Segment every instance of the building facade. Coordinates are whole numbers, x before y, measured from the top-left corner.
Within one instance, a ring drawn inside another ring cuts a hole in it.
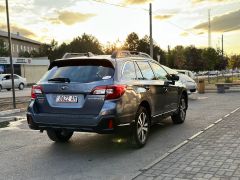
[[[21,36],[19,33],[15,34],[11,33],[12,47],[12,53],[13,57],[19,57],[19,53],[22,52],[29,52],[34,51],[39,52],[39,50],[41,43],[37,41]],[[8,47],[8,33],[0,30],[0,39],[2,39],[3,40],[5,45]]]
[[[22,52],[26,52],[31,53],[31,51],[34,51],[39,52],[39,50],[41,43],[37,41],[21,36],[19,34],[11,34],[12,46],[13,63],[14,67],[14,73],[26,78],[28,84],[34,84],[39,81],[39,80],[48,69],[48,67],[50,63],[49,59],[46,57],[33,58],[23,57],[19,57],[19,53]],[[0,57],[0,74],[11,73],[10,58],[8,57],[1,57],[1,54]],[[7,48],[8,46],[8,33],[0,30],[0,39],[4,40],[4,44]]]

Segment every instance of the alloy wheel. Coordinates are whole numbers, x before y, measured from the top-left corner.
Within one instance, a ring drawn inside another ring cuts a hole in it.
[[[147,114],[146,116],[145,112],[142,112],[138,117],[137,128],[137,132],[138,138],[142,143],[145,142],[146,139],[148,134],[148,125]]]

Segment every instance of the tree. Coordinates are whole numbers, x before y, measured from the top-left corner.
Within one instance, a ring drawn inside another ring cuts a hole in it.
[[[202,50],[202,56],[201,54],[202,58],[203,62],[204,62],[205,70],[214,70],[215,68],[219,57],[218,54],[215,49],[211,48],[206,48]]]
[[[228,67],[231,69],[240,68],[240,55],[234,55],[230,57],[228,63]]]
[[[134,32],[133,32],[129,34],[126,39],[124,44],[123,49],[125,49],[131,51],[137,51],[139,43],[139,39],[138,35]]]
[[[79,53],[91,52],[95,54],[101,54],[103,53],[101,44],[100,43],[97,38],[91,35],[85,34],[85,33],[80,37],[74,38],[72,42],[69,45],[69,50],[70,52]]]
[[[23,57],[27,58],[30,57],[30,53],[26,51],[20,51],[18,55],[19,57]]]
[[[185,69],[186,67],[186,59],[184,53],[184,47],[182,46],[176,46],[172,51],[172,53],[174,60],[173,68],[181,69]]]
[[[5,45],[3,40],[1,38],[0,40],[0,56],[8,56],[8,51],[6,46]]]
[[[204,70],[204,63],[201,57],[202,50],[201,49],[197,49],[197,48],[193,46],[189,46],[184,49],[184,55],[186,59],[186,63],[185,65],[186,69],[193,71],[197,71]]]

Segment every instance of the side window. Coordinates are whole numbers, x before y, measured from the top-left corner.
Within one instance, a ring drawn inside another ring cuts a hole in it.
[[[148,62],[147,61],[145,62],[137,62],[138,65],[142,73],[144,80],[152,80],[154,79],[154,75],[152,70]]]
[[[122,75],[122,79],[125,80],[135,80],[136,78],[135,70],[135,66],[134,66],[133,62],[126,62],[123,68]]]
[[[151,61],[151,65],[155,74],[157,80],[167,80],[166,75],[167,77],[167,72],[159,65],[155,63],[152,63]]]
[[[15,75],[14,74],[14,79],[19,79],[19,77]]]
[[[137,78],[139,80],[144,80],[144,79],[138,65],[135,63],[135,66]]]
[[[6,78],[4,79],[9,80],[10,79],[10,75],[8,75],[4,77]]]

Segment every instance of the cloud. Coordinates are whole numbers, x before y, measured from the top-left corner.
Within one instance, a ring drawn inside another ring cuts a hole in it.
[[[0,5],[0,13],[5,12],[5,6]]]
[[[189,33],[187,32],[182,32],[180,35],[184,37],[190,36],[189,35]]]
[[[238,30],[240,29],[240,20],[239,22],[240,16],[240,8],[239,10],[231,12],[228,13],[220,16],[214,17],[211,21],[211,30],[214,32],[222,32]],[[208,22],[204,22],[199,24],[194,27],[192,28],[196,30],[207,31],[208,29]]]
[[[63,23],[67,25],[72,25],[80,22],[84,22],[95,16],[96,16],[96,14],[86,13],[87,14],[77,12],[63,11],[59,12],[57,12],[57,17],[49,18],[46,19],[51,22],[53,24],[59,24]]]
[[[139,4],[143,4],[151,2],[153,0],[124,0],[123,3],[123,4],[132,5]]]
[[[160,20],[165,20],[170,18],[174,16],[173,14],[166,14],[164,15],[158,15],[154,16],[155,19]]]
[[[15,33],[19,32],[20,34],[21,35],[25,37],[32,38],[36,37],[36,34],[29,30],[19,26],[15,24],[11,24],[11,33]],[[7,26],[3,24],[1,24],[0,26],[0,30],[1,29],[6,31],[7,30]]]
[[[192,0],[190,1],[194,4],[196,4],[204,2],[223,2],[227,0],[207,0],[209,1],[203,0]]]

